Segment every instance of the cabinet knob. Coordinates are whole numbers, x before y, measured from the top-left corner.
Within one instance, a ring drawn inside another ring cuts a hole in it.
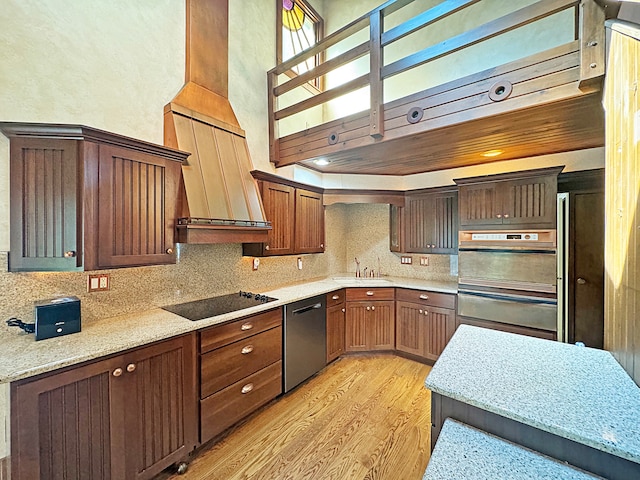
[[[248,383],[242,387],[241,392],[242,394],[246,394],[252,391],[254,387],[254,384],[252,383]]]
[[[375,310],[375,306],[371,306],[371,310],[374,311]]]
[[[340,310],[344,313],[347,311],[345,310],[347,309],[343,308]]]
[[[247,322],[241,325],[241,330],[244,331],[250,330],[254,327],[253,326],[252,322]]]
[[[320,248],[324,248],[324,244],[322,244],[324,243],[320,244]]]
[[[244,347],[243,347],[241,351],[242,354],[245,355],[250,353],[254,350],[254,346],[252,345],[248,345]]]
[[[577,282],[579,285],[583,285],[586,284],[586,280],[583,278],[579,278],[578,277]]]
[[[332,300],[339,300],[340,298],[340,296],[338,295],[333,295],[332,298]]]
[[[122,375],[123,373],[123,372],[122,368],[116,368],[112,373],[112,374],[114,377],[118,377]]]
[[[367,291],[366,294],[368,296],[373,296],[374,294],[374,292],[372,291]]]
[[[366,308],[367,311],[370,311],[371,309],[370,305],[369,307],[368,305]]]
[[[428,300],[429,298],[429,296],[425,294],[422,294],[418,297],[423,300]]]
[[[64,257],[67,258],[72,258],[76,257],[77,254],[76,251],[69,250],[69,251],[64,252]]]
[[[496,217],[500,219],[501,217],[502,219],[502,215],[501,214],[497,214]]]
[[[170,255],[173,254],[173,248],[170,247],[166,249],[166,253]]]
[[[264,249],[265,247],[265,250],[269,251],[268,250],[270,249],[269,245],[265,245]]]
[[[132,363],[130,363],[126,368],[127,372],[129,372],[130,373],[135,371],[136,369],[136,364]]]
[[[509,218],[509,214],[504,214],[504,218]]]
[[[419,314],[423,314],[423,310],[421,309],[419,309]]]

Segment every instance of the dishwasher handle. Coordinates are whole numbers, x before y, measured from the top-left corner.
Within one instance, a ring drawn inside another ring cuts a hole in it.
[[[322,308],[322,304],[320,303],[315,303],[317,304],[308,305],[297,309],[292,311],[292,314],[301,314],[314,309],[318,309]]]

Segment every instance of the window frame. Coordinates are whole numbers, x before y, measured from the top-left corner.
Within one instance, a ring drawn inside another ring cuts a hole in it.
[[[293,0],[313,21],[315,28],[315,44],[319,43],[324,37],[324,20],[307,0]],[[283,25],[282,18],[283,0],[275,0],[276,6],[276,65],[283,63]],[[307,82],[304,87],[314,93],[318,93],[324,90],[324,78],[320,77]],[[325,52],[320,52],[315,55],[314,68],[323,63],[325,56]],[[291,69],[283,73],[291,78],[295,78],[298,74]]]

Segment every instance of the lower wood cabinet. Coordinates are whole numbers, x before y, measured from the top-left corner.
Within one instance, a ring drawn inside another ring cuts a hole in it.
[[[205,329],[200,332],[200,441],[203,443],[213,438],[243,418],[282,393],[282,309],[278,308],[226,324]]]
[[[187,457],[197,444],[197,408],[195,358],[195,334],[189,334],[74,368],[12,383],[11,390],[12,411],[11,420],[12,479],[19,480],[66,478],[71,479],[150,479],[170,465]]]
[[[455,295],[404,289],[397,289],[396,296],[396,350],[427,359],[436,361],[455,331],[456,327]]]
[[[346,316],[345,295],[345,290],[338,291],[327,294],[326,305],[327,303],[326,320],[327,339],[326,341],[327,363],[330,363],[344,353],[345,349],[345,320]]]
[[[381,350],[395,350],[395,322],[394,299],[395,293],[393,288],[348,288],[346,292],[345,345],[345,351],[350,352]]]

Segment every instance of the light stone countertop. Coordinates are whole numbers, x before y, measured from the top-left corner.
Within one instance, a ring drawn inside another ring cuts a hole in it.
[[[640,464],[640,389],[609,352],[595,349],[465,325],[461,324],[424,382],[426,387],[434,392],[556,435],[635,462]]]
[[[6,383],[119,352],[258,313],[306,298],[328,293],[344,287],[398,287],[457,294],[457,284],[453,282],[434,282],[426,280],[392,277],[356,279],[344,274],[261,292],[279,300],[194,322],[159,308],[83,323],[81,332],[36,342],[33,334],[27,334],[16,328],[0,331],[0,383]]]
[[[463,480],[528,480],[532,479],[547,480],[588,480],[602,478],[577,469],[556,460],[489,434],[454,420],[447,419],[444,423],[422,480],[448,480],[452,479]]]

